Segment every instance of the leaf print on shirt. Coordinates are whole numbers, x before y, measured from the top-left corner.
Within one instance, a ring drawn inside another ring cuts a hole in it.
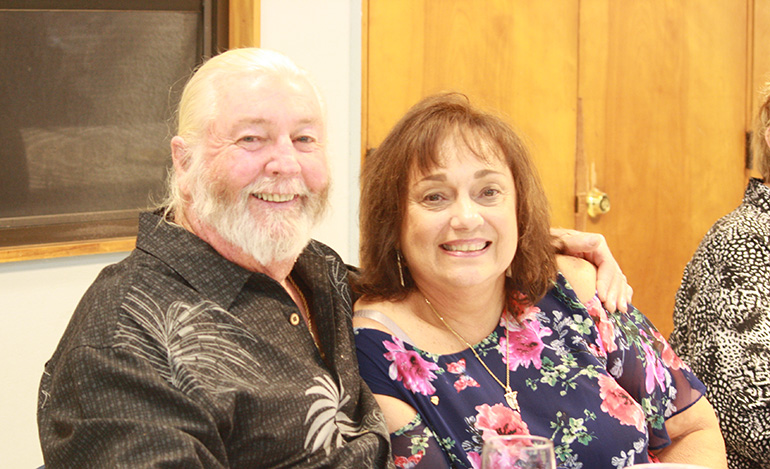
[[[570,417],[560,411],[557,412],[555,421],[550,422],[550,428],[554,430],[550,437],[554,444],[555,455],[565,467],[579,467],[581,466],[571,444],[576,440],[583,445],[588,446],[594,438],[585,425],[586,422],[596,420],[596,414],[585,408],[584,413],[584,418],[578,418]]]
[[[149,362],[160,376],[187,395],[199,387],[212,394],[228,392],[240,388],[253,388],[255,381],[266,382],[265,378],[258,372],[260,365],[248,351],[245,343],[256,343],[253,335],[241,326],[240,320],[213,302],[203,301],[194,305],[179,301],[173,302],[164,312],[159,304],[138,288],[132,286],[122,307],[136,324],[122,322],[118,325],[116,336],[118,346],[126,347]]]
[[[345,438],[361,434],[361,425],[357,425],[340,410],[350,400],[350,396],[346,396],[342,385],[336,386],[330,376],[312,378],[318,384],[309,388],[305,393],[306,396],[315,395],[321,396],[309,407],[304,424],[312,421],[303,446],[313,452],[323,447],[327,455],[334,449],[338,448],[344,444]],[[312,447],[308,447],[312,442]]]
[[[401,381],[406,388],[412,392],[426,395],[432,395],[435,391],[435,387],[429,382],[437,378],[433,372],[439,369],[438,364],[423,359],[416,351],[409,351],[405,349],[403,341],[393,335],[394,342],[387,341],[383,341],[383,345],[390,351],[383,354],[385,358],[392,362],[389,368],[389,379]]]
[[[611,462],[612,466],[618,468],[623,468],[631,466],[636,462],[635,454],[641,454],[646,453],[647,447],[645,439],[642,438],[633,443],[633,447],[627,451],[621,451],[618,457],[612,457]],[[647,462],[647,458],[641,458],[641,462]]]

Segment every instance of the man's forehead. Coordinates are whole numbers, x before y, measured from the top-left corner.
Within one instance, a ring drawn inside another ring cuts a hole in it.
[[[325,126],[322,106],[314,89],[307,80],[300,77],[258,76],[241,74],[219,83],[219,102],[220,113],[228,113],[236,125],[274,125],[288,120],[294,125]]]

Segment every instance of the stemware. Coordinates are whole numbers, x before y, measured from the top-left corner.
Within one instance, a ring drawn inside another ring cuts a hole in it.
[[[548,438],[528,435],[498,435],[484,440],[482,455],[482,469],[556,469],[554,449],[553,443]]]
[[[703,466],[689,464],[679,463],[646,463],[642,464],[639,464],[628,467],[627,469],[709,469]]]

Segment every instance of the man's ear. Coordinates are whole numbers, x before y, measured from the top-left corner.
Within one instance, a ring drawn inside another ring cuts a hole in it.
[[[187,144],[183,138],[179,136],[174,136],[171,141],[171,151],[174,170],[177,174],[183,174],[189,167],[189,150]]]

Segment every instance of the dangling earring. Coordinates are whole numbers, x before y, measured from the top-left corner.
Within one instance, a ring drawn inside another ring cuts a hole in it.
[[[398,267],[400,282],[401,286],[405,288],[405,283],[404,279],[402,261],[401,254],[399,250],[396,250],[397,263]]]

